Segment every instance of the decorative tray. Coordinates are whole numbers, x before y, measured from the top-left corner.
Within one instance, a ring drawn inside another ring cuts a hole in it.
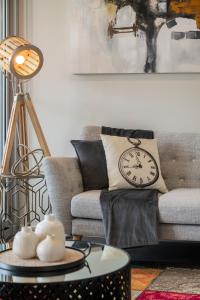
[[[40,261],[38,258],[28,259],[22,259],[18,257],[13,253],[12,249],[5,250],[0,253],[0,268],[11,272],[17,274],[23,273],[23,275],[29,275],[39,273],[39,274],[44,273],[64,271],[71,271],[83,267],[85,264],[85,258],[90,254],[90,248],[87,255],[86,255],[85,251],[86,249],[82,251],[82,250],[69,247],[65,247],[65,255],[63,261],[54,262],[50,263]]]

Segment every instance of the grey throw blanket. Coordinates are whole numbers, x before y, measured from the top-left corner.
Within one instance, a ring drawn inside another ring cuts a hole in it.
[[[124,248],[147,245],[156,244],[158,243],[157,229],[158,201],[158,192],[155,190],[137,190],[132,189],[128,190],[120,190],[110,191],[104,190],[101,192],[100,201],[103,217],[104,230],[107,244]],[[151,131],[143,130],[129,130],[113,128],[103,126],[102,129],[103,134],[118,136],[124,136],[134,138],[140,138],[153,139],[155,134]]]
[[[104,190],[101,193],[100,200],[103,217],[104,230],[107,244],[123,248],[155,244],[158,244],[157,228],[158,196],[158,192],[155,190],[123,190],[110,191]]]

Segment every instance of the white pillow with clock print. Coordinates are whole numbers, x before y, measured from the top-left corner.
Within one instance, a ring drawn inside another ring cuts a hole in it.
[[[160,163],[158,150],[157,143],[157,139],[136,139],[124,137],[113,136],[105,135],[101,135],[106,157],[109,182],[109,190],[124,189],[155,189],[163,193],[167,192],[167,189],[161,173]]]

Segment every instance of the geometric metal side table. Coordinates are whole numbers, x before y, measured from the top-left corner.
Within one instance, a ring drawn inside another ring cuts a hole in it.
[[[0,175],[0,242],[7,242],[12,239],[21,226],[23,226],[26,224],[34,227],[40,221],[42,216],[51,212],[51,205],[48,197],[46,184],[45,179],[43,174],[38,175],[31,175],[26,177],[9,175]]]

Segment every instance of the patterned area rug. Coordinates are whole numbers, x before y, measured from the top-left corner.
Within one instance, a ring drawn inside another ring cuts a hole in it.
[[[196,300],[200,300],[200,269],[178,268],[152,269],[153,268],[132,268],[132,300]]]

